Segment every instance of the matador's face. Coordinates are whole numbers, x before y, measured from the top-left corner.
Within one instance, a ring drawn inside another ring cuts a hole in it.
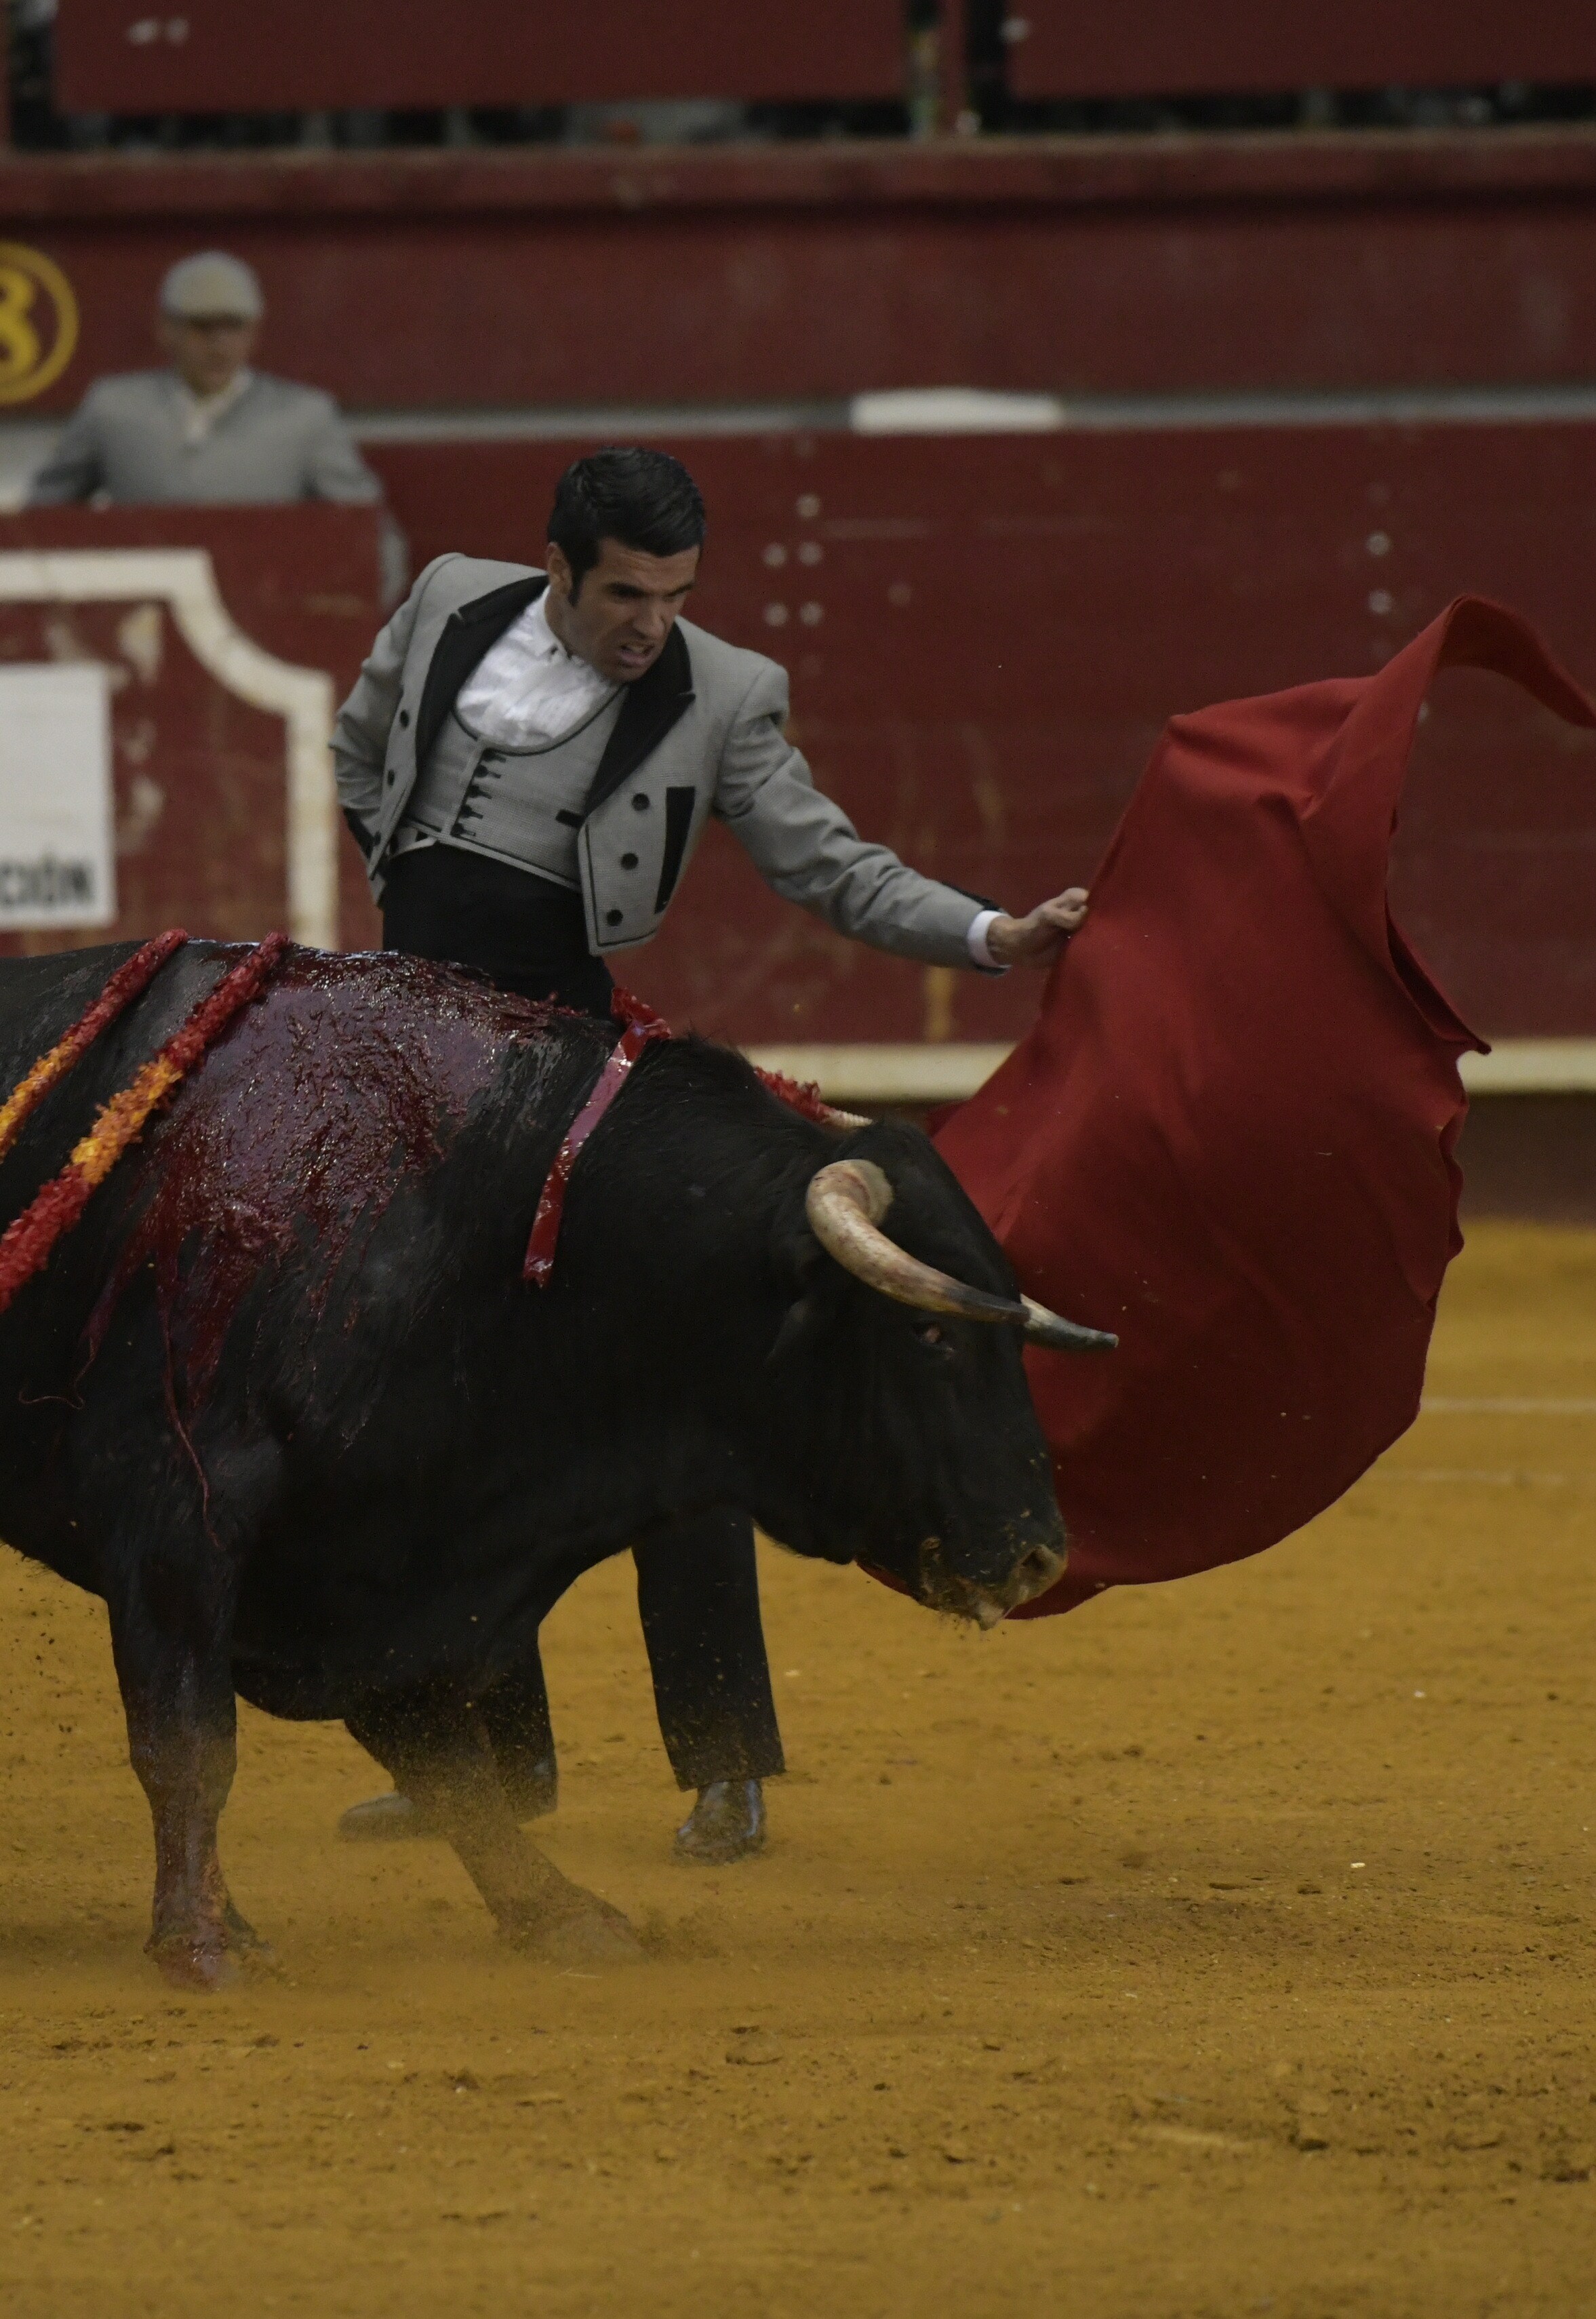
[[[608,538],[601,540],[598,563],[574,583],[569,562],[557,544],[550,543],[546,555],[550,578],[548,613],[550,626],[564,645],[614,684],[635,682],[657,660],[697,576],[700,553],[698,546],[662,558]]]

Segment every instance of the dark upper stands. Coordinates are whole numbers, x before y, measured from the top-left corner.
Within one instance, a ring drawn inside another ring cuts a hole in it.
[[[753,140],[845,135],[924,137],[951,130],[1069,133],[1475,126],[1596,118],[1596,0],[0,0],[10,7],[12,131],[21,149],[250,148]]]
[[[746,100],[900,97],[905,86],[904,0],[802,0],[802,5],[762,5],[750,0],[60,0],[56,47],[55,102],[61,112],[132,114],[555,104],[715,97]]]
[[[1004,26],[1010,93],[1021,100],[1330,89],[1453,87],[1511,81],[1571,84],[1596,81],[1596,7],[1586,0],[1334,0],[1334,5],[1303,6],[1284,0],[1135,0],[1120,6],[1087,6],[1079,0],[1012,0]]]

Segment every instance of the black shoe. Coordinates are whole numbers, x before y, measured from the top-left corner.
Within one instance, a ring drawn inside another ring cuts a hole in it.
[[[715,1782],[701,1789],[690,1814],[676,1833],[672,1854],[679,1860],[702,1864],[729,1864],[762,1850],[766,1834],[766,1817],[761,1781],[750,1779]]]
[[[342,1814],[338,1824],[338,1835],[348,1841],[392,1840],[436,1835],[437,1831],[410,1797],[394,1791],[371,1798],[350,1808]]]
[[[500,1772],[504,1791],[518,1823],[554,1813],[557,1807],[558,1776],[556,1758],[552,1752],[522,1772]]]

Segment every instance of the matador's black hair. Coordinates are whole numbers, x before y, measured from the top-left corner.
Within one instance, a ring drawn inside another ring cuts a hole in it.
[[[703,497],[685,467],[672,456],[657,449],[612,447],[577,460],[565,471],[557,487],[547,537],[563,549],[573,570],[574,597],[586,573],[596,564],[604,538],[663,558],[701,545],[707,529]]]

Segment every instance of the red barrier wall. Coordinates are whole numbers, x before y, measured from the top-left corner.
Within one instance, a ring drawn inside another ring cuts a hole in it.
[[[695,618],[790,667],[797,738],[861,826],[926,870],[1021,907],[1070,880],[1088,878],[1165,717],[1186,707],[1373,665],[1462,589],[1493,593],[1528,614],[1581,678],[1596,672],[1585,494],[1570,486],[1596,460],[1596,427],[1231,431],[878,440],[824,436],[679,442],[708,496],[712,535]],[[1596,741],[1555,724],[1505,686],[1456,673],[1444,678],[1421,739],[1399,850],[1396,890],[1402,916],[1465,1013],[1494,1034],[1596,1034],[1588,865],[1596,848]],[[284,726],[223,692],[161,618],[131,630],[125,607],[0,609],[0,653],[20,659],[95,654],[120,672],[114,706],[123,934],[178,921],[230,936],[257,934],[283,919]],[[661,941],[628,961],[630,979],[675,1019],[752,1042],[1014,1036],[1035,1003],[1028,979],[938,978],[843,942],[767,891],[724,831],[698,856]],[[329,671],[341,695],[380,619],[371,513],[316,508],[221,511],[56,511],[0,522],[0,546],[206,545],[233,618],[268,651]],[[577,444],[391,447],[376,455],[419,562],[447,548],[537,559],[552,483]],[[353,848],[343,852],[344,940],[374,938]]]
[[[1584,131],[1307,137],[1050,140],[636,153],[15,161],[5,166],[6,238],[38,249],[66,270],[81,310],[81,338],[64,375],[6,385],[18,410],[69,408],[100,372],[148,364],[154,293],[164,267],[195,248],[227,246],[258,266],[270,305],[263,363],[373,409],[793,401],[925,383],[1101,393],[1585,380],[1596,375],[1596,134]],[[41,363],[51,341],[41,293]]]
[[[234,696],[194,657],[166,607],[155,602],[0,604],[0,660],[102,660],[111,666],[119,921],[106,930],[0,934],[0,954],[39,952],[152,934],[171,924],[228,939],[255,938],[286,922],[286,787],[284,722]],[[248,638],[284,661],[329,671],[342,697],[380,620],[376,517],[371,510],[312,506],[197,511],[181,510],[51,510],[0,519],[0,549],[200,547],[210,551],[226,609]],[[341,933],[349,946],[373,940],[377,927],[351,847],[339,863]]]
[[[1091,872],[1164,720],[1179,709],[1374,665],[1465,589],[1495,595],[1528,615],[1582,681],[1596,679],[1596,600],[1590,575],[1588,478],[1596,467],[1596,426],[1335,429],[870,440],[836,435],[676,442],[708,495],[712,531],[694,618],[791,669],[797,733],[825,787],[915,865],[1020,907]],[[1451,673],[1423,730],[1398,854],[1397,895],[1404,923],[1465,1014],[1495,1034],[1596,1034],[1596,947],[1591,941],[1590,865],[1596,848],[1596,739],[1555,723],[1510,687]],[[920,969],[861,952],[769,894],[723,831],[697,859],[663,936],[628,968],[642,992],[675,1016],[750,1040],[883,1040],[1015,1036],[1030,1020],[1035,992],[1025,979],[959,978],[951,1012]],[[419,562],[449,547],[537,560],[555,477],[582,444],[390,447],[375,454]]]
[[[850,98],[902,94],[906,29],[902,0],[807,0],[799,9],[725,6],[709,0],[583,0],[578,8],[491,0],[338,0],[331,8],[314,0],[185,0],[181,14],[152,14],[143,0],[62,0],[58,21],[56,95],[60,110],[145,113],[375,107],[494,106],[656,97]]]

